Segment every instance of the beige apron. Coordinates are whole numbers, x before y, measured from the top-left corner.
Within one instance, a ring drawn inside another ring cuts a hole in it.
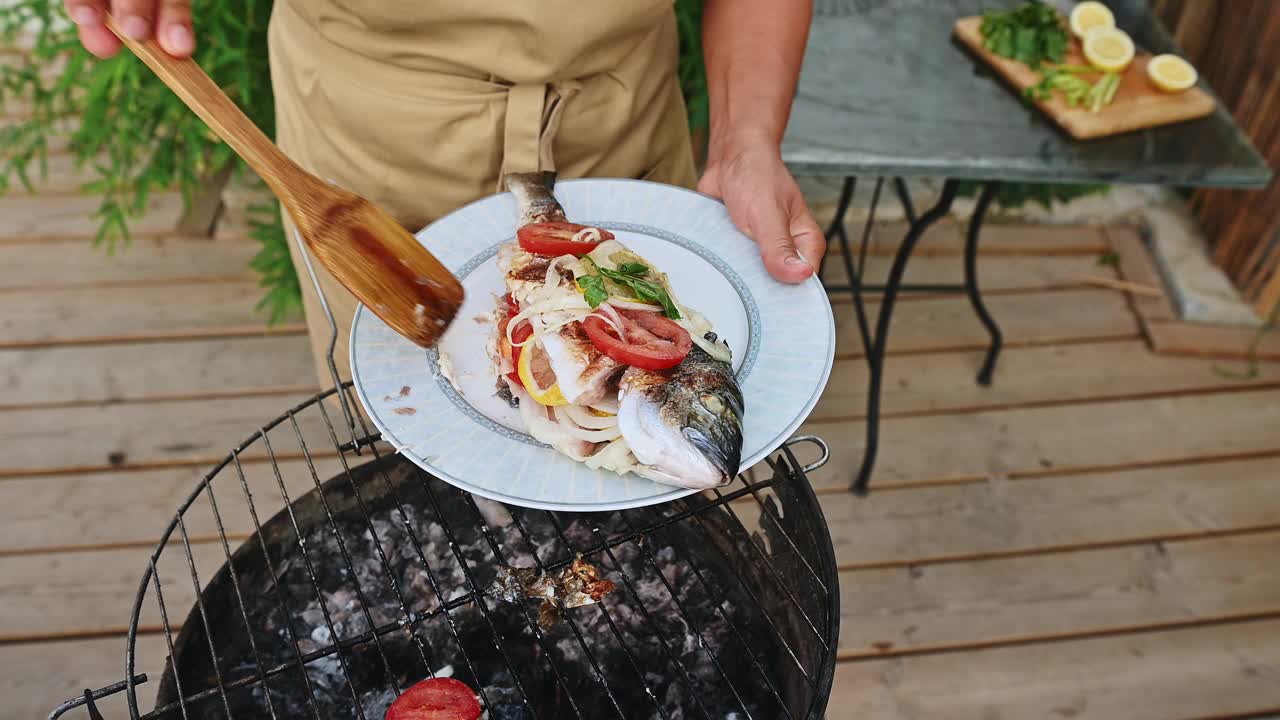
[[[309,170],[379,204],[413,232],[463,205],[500,190],[500,178],[511,172],[556,170],[560,177],[634,177],[692,187],[696,180],[685,107],[677,79],[677,35],[672,0],[535,0],[422,0],[410,3],[373,0],[277,0],[269,26],[270,61],[277,116],[277,140],[283,151]],[[302,289],[306,316],[322,387],[331,385],[327,362],[330,331],[285,219]],[[335,358],[342,376],[349,379],[348,332],[357,301],[317,265],[339,331]]]

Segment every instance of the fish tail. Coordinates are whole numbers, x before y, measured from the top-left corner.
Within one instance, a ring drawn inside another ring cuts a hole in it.
[[[504,176],[504,183],[515,197],[518,205],[521,226],[541,222],[562,222],[566,220],[563,209],[553,195],[556,174],[552,171],[525,173],[512,173]]]

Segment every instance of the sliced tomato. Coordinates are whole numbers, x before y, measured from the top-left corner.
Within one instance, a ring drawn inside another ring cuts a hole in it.
[[[597,241],[573,240],[574,236],[591,226],[566,222],[546,222],[544,223],[532,223],[519,228],[517,235],[519,245],[527,251],[536,254],[556,257],[567,254],[581,256],[589,253],[603,242],[614,239],[614,235],[606,230],[597,228],[601,238]]]
[[[530,337],[533,333],[531,325],[527,322],[523,322],[512,331],[512,337],[513,343],[511,348],[513,367],[518,368],[522,348],[516,343],[522,343]],[[518,372],[514,370],[506,375],[519,386],[524,387],[523,383],[518,376]]]
[[[620,363],[647,370],[662,370],[678,365],[690,351],[692,347],[691,337],[685,329],[671,320],[656,313],[643,311],[618,310],[623,320],[625,338],[619,338],[613,327],[597,314],[589,315],[583,322],[583,327],[592,343],[603,353]]]
[[[401,694],[392,704],[385,715],[384,720],[476,720],[482,715],[482,709],[474,691],[467,684],[452,678],[432,678],[417,683]]]
[[[508,317],[513,317],[519,313],[519,304],[509,292],[505,296],[506,305],[508,310]]]

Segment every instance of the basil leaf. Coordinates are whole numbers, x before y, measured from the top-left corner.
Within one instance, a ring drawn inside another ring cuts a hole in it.
[[[665,316],[671,319],[679,319],[681,315],[664,287],[657,283],[639,278],[622,272],[623,268],[629,266],[633,269],[637,266],[644,267],[638,263],[627,263],[614,270],[601,267],[588,257],[587,259],[600,275],[594,277],[602,277],[631,289],[636,298],[662,306]]]
[[[608,299],[608,292],[605,287],[602,276],[598,275],[585,275],[577,279],[578,286],[584,290],[584,297],[590,307],[595,308]]]

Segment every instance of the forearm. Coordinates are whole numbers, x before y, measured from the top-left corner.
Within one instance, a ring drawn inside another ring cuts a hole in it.
[[[710,104],[709,161],[715,162],[726,152],[745,143],[763,143],[779,147],[788,119],[808,35],[813,0],[705,0],[703,21],[703,40]]]

